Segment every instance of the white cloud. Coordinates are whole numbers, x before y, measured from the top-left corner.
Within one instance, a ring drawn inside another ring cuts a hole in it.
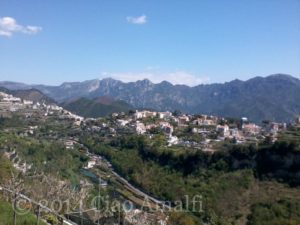
[[[9,37],[13,35],[15,33],[34,34],[35,34],[43,29],[42,28],[37,26],[32,26],[28,25],[26,26],[18,24],[16,20],[14,18],[10,17],[4,17],[0,18],[0,36],[4,36]]]
[[[159,83],[163,81],[167,81],[173,84],[184,84],[190,86],[195,86],[200,84],[209,83],[210,79],[206,76],[202,77],[183,71],[166,72],[156,71],[147,71],[145,72],[136,72],[114,73],[110,73],[104,72],[101,76],[102,78],[106,77],[110,77],[114,79],[120,80],[124,82],[133,82],[139,80],[148,79],[154,83]]]
[[[146,15],[142,15],[138,17],[134,17],[128,16],[126,18],[127,22],[134,24],[141,25],[147,23],[147,17]]]

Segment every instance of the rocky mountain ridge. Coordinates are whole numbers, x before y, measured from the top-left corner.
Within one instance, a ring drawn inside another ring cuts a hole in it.
[[[190,87],[185,85],[174,85],[166,81],[155,84],[146,79],[127,83],[109,78],[98,80],[98,79],[81,82],[64,83],[59,86],[33,85],[28,85],[17,83],[14,87],[12,82],[0,82],[0,86],[13,89],[28,88],[35,88],[41,91],[58,102],[63,102],[71,99],[84,97],[88,99],[93,99],[102,96],[109,96],[126,102],[136,108],[150,108],[161,111],[168,111],[180,110],[184,112],[195,114],[201,113],[231,117],[238,117],[245,116],[254,121],[259,122],[263,120],[290,121],[300,113],[300,80],[289,75],[281,74],[276,74],[265,77],[255,77],[246,81],[242,81],[237,79],[226,83],[208,84],[202,84],[194,87]]]

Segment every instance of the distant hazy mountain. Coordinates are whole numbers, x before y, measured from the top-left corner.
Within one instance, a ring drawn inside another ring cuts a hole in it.
[[[99,117],[106,116],[112,113],[117,112],[127,112],[131,109],[133,109],[134,108],[124,101],[118,100],[116,100],[110,97],[102,96],[104,97],[100,97],[93,99],[81,98],[74,100],[67,101],[61,104],[62,107],[72,112],[85,117]]]
[[[1,87],[5,87],[6,89],[13,90],[19,90],[29,89],[33,88],[29,85],[22,83],[17,82],[5,81],[1,81],[0,84]]]
[[[44,94],[39,90],[35,89],[17,90],[13,89],[9,89],[2,87],[0,87],[0,91],[9,94],[13,95],[13,96],[21,98],[21,99],[33,101],[35,103],[37,102],[50,104],[52,103],[56,103],[54,102],[56,101],[49,97]],[[23,85],[22,87],[24,87]]]
[[[62,102],[70,99],[83,97],[91,99],[101,96],[110,96],[116,99],[120,99],[125,101],[136,108],[152,108],[158,110],[168,110],[172,111],[178,109],[184,112],[193,113],[202,113],[226,116],[231,117],[238,117],[245,116],[254,121],[260,122],[262,120],[267,119],[279,121],[288,121],[293,119],[296,115],[300,114],[300,80],[289,75],[277,74],[266,77],[256,77],[246,81],[235,80],[221,84],[209,84],[192,87],[184,85],[173,85],[167,81],[155,84],[146,79],[141,81],[125,83],[120,81],[109,78],[101,80],[92,80],[83,82],[65,83],[59,86],[43,86],[45,85],[29,86],[36,88],[57,101]],[[9,87],[9,86],[0,82],[0,86]],[[10,88],[14,85],[10,82]]]

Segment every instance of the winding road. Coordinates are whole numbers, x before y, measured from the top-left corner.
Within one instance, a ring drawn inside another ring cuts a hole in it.
[[[142,197],[146,200],[147,199],[151,200],[152,202],[164,208],[170,209],[170,206],[165,204],[166,202],[159,200],[151,196],[139,189],[135,187],[131,184],[124,178],[121,175],[114,171],[112,167],[108,166],[109,165],[110,165],[109,161],[102,156],[101,157],[101,161],[106,164],[109,169],[110,169],[110,173],[114,175],[117,179],[125,185],[135,194]],[[86,150],[87,151],[86,155],[89,157],[98,157],[100,156],[92,153],[91,154],[88,148],[86,146],[82,145]]]

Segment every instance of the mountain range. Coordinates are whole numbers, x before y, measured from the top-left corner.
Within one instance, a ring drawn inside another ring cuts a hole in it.
[[[284,121],[287,122],[293,120],[295,116],[300,115],[300,80],[292,76],[283,74],[277,74],[264,77],[255,77],[246,81],[242,81],[237,79],[229,82],[212,84],[203,84],[192,87],[184,85],[173,85],[166,81],[156,84],[146,79],[127,83],[109,78],[98,80],[98,79],[81,82],[70,82],[64,83],[58,86],[36,85],[29,85],[21,83],[7,82],[0,82],[0,86],[14,90],[34,88],[42,92],[49,97],[60,103],[80,98],[93,99],[103,96],[107,96],[124,101],[136,108],[149,108],[157,110],[170,111],[179,110],[183,112],[195,114],[203,113],[228,117],[240,117],[244,116],[255,122],[260,122],[264,120]]]

